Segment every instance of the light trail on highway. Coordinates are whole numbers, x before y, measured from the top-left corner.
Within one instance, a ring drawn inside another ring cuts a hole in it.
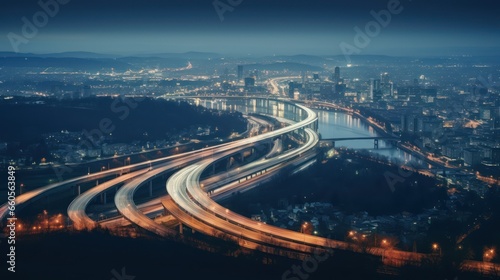
[[[219,153],[233,149],[233,145],[228,145],[227,143],[208,148],[194,151],[168,157],[161,159],[160,163],[170,159],[171,161],[154,166],[155,170],[140,178],[144,181],[138,180],[134,180],[134,184],[125,184],[117,193],[115,197],[115,204],[119,212],[121,210],[127,213],[132,213],[128,220],[132,221],[138,217],[143,219],[145,215],[140,215],[141,211],[137,208],[133,200],[133,196],[142,183],[146,180],[151,180],[151,178],[174,170],[188,164],[199,160],[200,158],[213,156]],[[132,174],[122,176],[99,185],[89,190],[71,202],[68,208],[68,216],[73,222],[76,229],[91,229],[96,227],[98,223],[94,221],[86,214],[85,210],[91,200],[108,189],[116,185],[146,172],[153,168],[150,163],[150,168],[137,171]],[[252,129],[258,127],[271,125],[267,122],[254,117],[250,117],[256,125],[252,125]],[[253,147],[250,144],[243,148],[243,149]],[[128,208],[131,204],[129,211],[124,210],[126,205]],[[116,196],[119,197],[117,202]]]

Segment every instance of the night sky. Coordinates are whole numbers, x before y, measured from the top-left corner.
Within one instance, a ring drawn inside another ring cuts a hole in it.
[[[317,55],[334,55],[342,53],[339,45],[343,42],[354,45],[355,27],[363,29],[373,18],[369,11],[386,9],[389,0],[371,0],[327,1],[311,0],[295,1],[243,0],[220,18],[211,0],[148,0],[144,1],[118,0],[68,0],[54,17],[50,17],[46,26],[41,27],[33,38],[27,38],[28,42],[19,44],[18,50],[22,52],[45,53],[72,51],[86,51],[121,55],[196,51],[213,52],[232,55],[312,54]],[[364,47],[360,49],[362,54],[407,55],[417,55],[500,54],[500,3],[496,0],[477,0],[473,1],[455,0],[432,1],[428,0],[401,0],[402,12],[394,15],[388,25]],[[23,16],[32,21],[34,13],[42,10],[37,0],[3,0],[0,12],[0,32],[2,36],[0,51],[14,51],[7,34],[11,32],[22,36]],[[220,0],[221,3],[239,2],[239,0]],[[56,0],[40,0],[47,3]]]

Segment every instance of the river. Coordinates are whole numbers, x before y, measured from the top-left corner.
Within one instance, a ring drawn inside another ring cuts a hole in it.
[[[318,118],[318,131],[323,139],[336,138],[382,136],[371,126],[365,121],[355,116],[339,111],[331,111],[317,110]],[[231,100],[216,100],[212,101],[206,100],[201,100],[200,104],[208,108],[222,110],[236,110],[245,114],[254,113],[270,114],[280,117],[287,117],[291,118],[293,114],[287,111],[289,106],[277,103],[275,110],[270,110],[262,103],[267,101],[257,99],[248,102]],[[348,141],[340,141],[335,144],[336,147],[345,147],[355,149],[362,149],[388,157],[392,161],[407,162],[411,161],[421,166],[425,166],[421,160],[416,158],[410,154],[405,152],[385,141],[379,141],[379,148],[374,150],[374,140],[352,140]]]
[[[318,118],[318,128],[321,135],[322,139],[337,138],[363,137],[382,136],[371,126],[363,120],[355,116],[339,111],[329,111],[317,110]],[[340,141],[335,143],[335,147],[345,147],[353,149],[364,149],[387,157],[393,160],[397,160],[406,162],[413,161],[421,165],[422,161],[392,145],[385,141],[379,141],[379,149],[374,149],[374,140],[351,140],[347,141]]]

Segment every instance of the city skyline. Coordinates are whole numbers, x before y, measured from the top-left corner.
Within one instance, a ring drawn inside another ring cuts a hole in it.
[[[5,0],[0,11],[0,119],[0,182],[0,241],[4,258],[3,272],[17,279],[155,279],[159,276],[175,279],[345,279],[489,279],[500,276],[500,32],[500,7],[494,0],[374,0],[370,1],[160,0]]]

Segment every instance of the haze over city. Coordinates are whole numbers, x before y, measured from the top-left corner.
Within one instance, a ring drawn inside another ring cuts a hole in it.
[[[19,48],[19,52],[50,53],[57,52],[80,51],[125,55],[152,53],[198,51],[220,53],[226,55],[291,55],[296,54],[329,55],[343,54],[338,46],[342,42],[352,42],[355,35],[353,28],[357,26],[363,29],[366,23],[374,19],[369,12],[387,9],[387,1],[318,1],[233,1],[234,7],[224,2],[202,0],[192,1],[81,1],[73,0],[61,6],[56,16],[50,18],[47,25],[40,29],[37,36]],[[401,13],[393,15],[389,23],[362,53],[367,54],[424,56],[449,55],[492,55],[500,46],[500,24],[497,18],[500,9],[494,0],[468,1],[428,1],[400,1]],[[42,8],[34,1],[24,0],[20,1],[7,0],[3,2],[1,31],[3,35],[12,32],[20,34],[23,24],[22,17],[29,19]],[[13,51],[8,40],[0,40],[0,51]]]
[[[4,0],[0,12],[0,227],[0,279],[266,279],[495,279],[500,277],[500,59],[500,5],[495,1],[374,0],[370,1],[160,0]]]

